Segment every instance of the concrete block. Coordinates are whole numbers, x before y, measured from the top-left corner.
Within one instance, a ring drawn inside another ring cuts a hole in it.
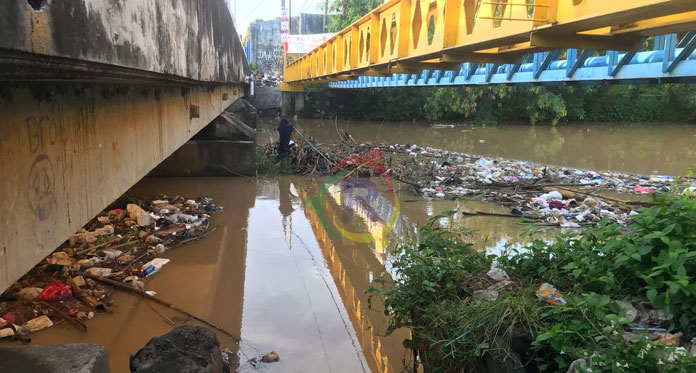
[[[148,176],[161,177],[187,177],[196,176],[200,177],[215,176],[225,177],[242,175],[251,176],[255,175],[255,165],[254,156],[255,142],[249,141],[212,140],[208,141],[189,141],[155,169]]]
[[[0,347],[0,372],[26,373],[106,373],[110,372],[108,353],[103,346],[91,344],[66,344],[62,345],[16,346]]]

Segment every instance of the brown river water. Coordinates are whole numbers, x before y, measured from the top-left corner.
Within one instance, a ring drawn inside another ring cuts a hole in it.
[[[293,121],[306,137],[313,136],[319,143],[335,143],[338,138],[337,132],[346,131],[358,141],[382,141],[386,143],[413,144],[478,155],[530,161],[553,165],[595,170],[650,174],[682,175],[691,167],[696,167],[696,125],[683,123],[633,124],[604,123],[600,124],[580,123],[563,123],[555,127],[544,125],[531,126],[527,124],[502,124],[487,127],[458,125],[453,128],[432,129],[430,124],[419,122],[371,122],[298,119]],[[259,142],[267,142],[271,131],[267,131],[259,136]],[[296,135],[297,141],[303,141]]]
[[[413,195],[409,189],[397,183],[392,197],[379,179],[360,179],[359,183],[328,182],[322,178],[281,177],[273,178],[145,178],[130,191],[139,195],[158,194],[211,197],[226,209],[211,218],[215,230],[203,240],[165,253],[172,261],[146,284],[157,296],[218,325],[242,339],[240,347],[218,332],[222,347],[230,349],[230,364],[236,371],[291,372],[400,372],[410,358],[400,343],[409,335],[404,329],[384,337],[386,323],[378,301],[371,310],[365,292],[373,279],[391,270],[391,250],[400,243],[416,237],[416,227],[432,217],[458,207],[455,201],[429,201]],[[545,127],[503,126],[484,128],[460,127],[434,130],[425,125],[302,121],[301,132],[322,142],[336,142],[336,127],[342,127],[359,141],[378,139],[395,143],[412,143],[452,150],[587,168],[644,173],[679,174],[696,163],[696,127],[685,125],[634,126],[620,130],[606,125]],[[97,316],[88,323],[89,331],[83,334],[63,324],[31,336],[36,344],[93,342],[107,347],[113,372],[128,372],[128,357],[153,337],[167,333],[172,327],[160,314],[178,322],[182,315],[129,294],[119,293],[114,296],[115,313]],[[439,219],[440,226],[459,225],[472,229],[471,241],[477,249],[498,252],[507,244],[518,245],[528,240],[521,235],[525,227],[515,219],[491,217],[468,217],[457,220]],[[471,201],[458,206],[464,210],[505,213],[509,210],[491,203]],[[254,368],[246,361],[273,350],[278,352],[281,361]],[[261,143],[271,132],[261,132]],[[554,232],[549,231],[542,236],[549,239]]]

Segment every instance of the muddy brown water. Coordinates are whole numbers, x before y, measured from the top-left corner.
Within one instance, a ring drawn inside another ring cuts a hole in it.
[[[207,195],[226,208],[211,219],[216,230],[202,241],[167,252],[171,262],[146,284],[161,298],[213,322],[242,339],[241,348],[217,332],[223,348],[229,348],[234,371],[289,372],[400,372],[410,359],[400,342],[409,335],[404,329],[385,337],[386,322],[381,309],[369,310],[365,290],[382,272],[392,273],[390,251],[401,242],[414,238],[417,227],[436,215],[457,208],[456,202],[423,200],[398,184],[392,199],[379,180],[361,180],[346,194],[346,184],[326,184],[323,178],[280,177],[264,179],[234,178],[146,178],[131,189],[132,194]],[[592,169],[677,175],[695,163],[696,128],[686,125],[658,125],[622,127],[576,125],[553,128],[506,125],[489,128],[460,127],[434,130],[424,124],[300,121],[300,131],[322,142],[336,142],[336,127],[346,129],[359,141],[377,139],[393,143],[412,143],[465,152]],[[88,323],[89,331],[83,334],[62,324],[31,336],[36,344],[94,342],[107,347],[113,372],[127,372],[129,357],[152,338],[169,332],[172,327],[156,311],[177,322],[183,322],[180,314],[128,294],[116,293],[114,314],[98,315]],[[456,220],[441,218],[437,223],[445,226],[455,224],[472,229],[471,241],[477,249],[498,252],[507,244],[518,245],[528,240],[520,235],[524,228],[516,219],[489,217],[469,217]],[[505,213],[509,210],[491,203],[471,201],[461,204],[461,210]],[[273,350],[279,353],[281,361],[254,369],[247,360]],[[271,138],[273,130],[265,130],[259,139]],[[541,236],[549,239],[554,230]]]
[[[587,169],[645,174],[666,174],[676,176],[682,175],[690,168],[696,167],[696,125],[668,123],[651,124],[589,123],[562,123],[555,127],[544,125],[531,126],[527,124],[502,124],[487,127],[458,125],[453,128],[432,129],[430,124],[419,122],[372,122],[340,120],[336,122],[332,120],[300,119],[294,121],[305,136],[312,136],[321,143],[335,143],[338,138],[337,132],[347,131],[358,141],[383,141],[387,143],[414,144],[479,155],[531,161],[547,164]],[[260,141],[268,141],[270,131],[260,136]],[[298,135],[295,141],[302,141]]]
[[[403,329],[389,336],[383,336],[386,326],[381,309],[368,310],[366,290],[372,280],[390,268],[390,249],[403,240],[414,237],[415,227],[434,216],[457,207],[453,201],[426,201],[397,186],[393,199],[377,184],[378,196],[366,196],[380,180],[365,180],[348,196],[342,194],[339,182],[323,194],[319,192],[325,180],[293,177],[267,179],[227,178],[203,178],[145,179],[130,190],[139,195],[160,193],[189,196],[208,195],[226,209],[212,218],[213,232],[202,241],[170,251],[165,256],[173,260],[147,283],[147,289],[157,291],[157,296],[219,325],[244,340],[240,349],[222,334],[218,333],[222,346],[238,352],[232,355],[232,364],[239,371],[253,371],[247,359],[274,350],[280,354],[280,362],[262,365],[258,370],[265,372],[400,372],[408,357],[400,342],[409,335]],[[129,356],[154,337],[168,332],[172,328],[153,308],[174,321],[183,321],[177,313],[129,294],[117,293],[114,297],[115,313],[98,315],[88,323],[89,332],[81,333],[63,324],[33,335],[33,343],[97,343],[107,347],[113,372],[127,372]],[[498,250],[508,242],[519,242],[522,227],[517,220],[475,216],[458,221],[440,220],[438,225],[460,224],[475,230],[471,240],[477,247]],[[506,212],[504,208],[484,202],[469,202],[461,209],[473,211]]]

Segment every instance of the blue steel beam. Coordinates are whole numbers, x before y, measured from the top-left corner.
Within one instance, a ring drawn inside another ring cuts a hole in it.
[[[488,63],[487,65],[486,63],[486,82],[490,82],[490,80],[492,77],[495,72],[496,74],[499,64],[492,63]]]
[[[475,74],[478,69],[479,64],[477,63],[469,63],[467,64],[468,68],[466,74],[466,79],[464,79],[468,82],[473,75]]]
[[[392,77],[363,79],[341,82],[331,83],[329,87],[336,88],[396,87],[405,85],[428,86],[509,84],[518,85],[601,84],[605,82],[613,82],[630,84],[644,82],[696,82],[696,32],[690,32],[679,42],[675,34],[657,37],[652,51],[630,52],[607,51],[606,56],[592,57],[594,50],[583,50],[569,49],[565,60],[558,59],[562,52],[558,50],[523,56],[520,64],[506,64],[504,69],[500,69],[498,64],[486,64],[484,69],[477,63],[467,63],[460,65],[456,71],[446,73],[429,71],[414,75],[415,79],[405,80],[402,75],[396,74]]]
[[[696,33],[691,32],[683,39],[687,41],[685,42],[683,48],[679,54],[675,56],[673,61],[671,61],[664,71],[666,73],[671,73],[680,63],[688,58],[693,53],[696,48]],[[690,37],[690,41],[686,39]]]
[[[541,62],[534,74],[534,78],[535,80],[539,79],[540,76],[542,72],[548,68],[550,64],[560,56],[561,52],[561,50],[553,50],[555,51],[548,52]]]
[[[574,61],[572,65],[568,62],[567,78],[572,78],[577,70],[584,65],[585,61],[591,56],[594,51],[589,49],[584,49],[580,53]],[[577,54],[577,50],[576,51]]]

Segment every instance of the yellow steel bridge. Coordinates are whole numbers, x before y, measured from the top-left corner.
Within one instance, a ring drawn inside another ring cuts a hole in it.
[[[288,56],[281,91],[301,91],[307,83],[330,82],[353,79],[357,76],[390,76],[396,73],[416,73],[422,70],[453,70],[463,62],[507,64],[519,63],[521,55],[563,48],[633,51],[639,49],[643,37],[696,30],[696,0],[389,0],[304,56]]]

